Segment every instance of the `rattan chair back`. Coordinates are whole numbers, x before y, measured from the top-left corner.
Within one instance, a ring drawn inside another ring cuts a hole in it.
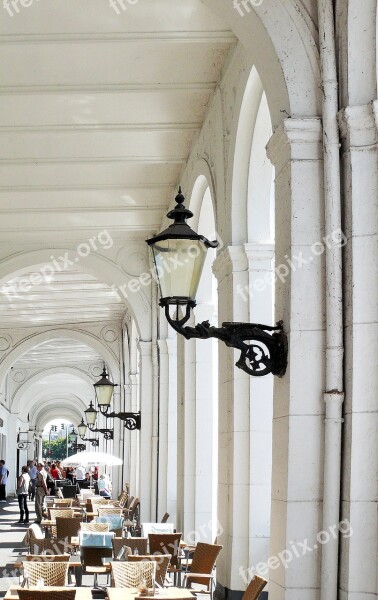
[[[179,554],[180,542],[182,534],[181,533],[165,534],[155,534],[151,533],[148,537],[149,541],[149,548],[150,554],[171,554],[171,562],[170,560],[171,567],[179,568]]]
[[[255,575],[249,584],[241,600],[257,600],[262,591],[267,584],[267,580],[257,575]]]
[[[62,508],[49,508],[48,511],[49,519],[55,522],[57,517],[73,518],[74,514],[74,510],[70,508],[68,509]]]
[[[130,496],[127,501],[126,506],[127,509],[131,509],[130,508],[133,502],[135,497],[134,496]]]
[[[112,538],[113,554],[114,559],[117,559],[117,557],[122,549],[125,548],[124,557],[128,556],[132,554],[132,550],[129,544],[128,545],[128,540],[127,538],[117,537]]]
[[[107,523],[97,523],[92,522],[88,523],[81,523],[80,526],[80,530],[84,532],[108,532],[109,530],[109,524]]]
[[[59,538],[69,538],[77,536],[80,530],[80,526],[82,522],[82,517],[73,517],[69,518],[56,516],[56,536]]]
[[[132,562],[127,561],[125,562],[112,562],[111,565],[112,575],[114,583],[114,587],[119,588],[135,588],[144,581],[148,588],[154,587],[156,568],[156,564],[154,561]]]
[[[102,558],[112,557],[112,548],[102,547],[92,547],[80,546],[80,555],[82,566],[85,571],[90,570],[91,567],[96,567],[97,569],[102,566],[104,574],[107,568],[103,566]]]
[[[122,516],[122,508],[118,508],[110,507],[109,508],[105,507],[98,507],[97,512],[98,510],[98,516],[104,516],[111,515]]]
[[[38,555],[45,554],[45,553],[50,555],[55,554],[59,555],[67,553],[71,551],[71,547],[67,539],[57,538],[50,538],[46,539],[31,539],[29,545],[29,550],[30,554]]]
[[[76,590],[68,588],[64,590],[45,590],[41,589],[37,590],[22,589],[18,589],[17,593],[20,600],[75,600]]]
[[[53,507],[51,508],[71,508],[73,503],[73,499],[56,499],[53,503]]]
[[[70,554],[28,554],[25,556],[26,560],[26,561],[37,562],[69,562],[70,558]]]
[[[31,587],[37,585],[38,580],[43,579],[45,586],[65,586],[69,563],[70,562],[37,562],[25,561],[23,564],[24,577],[28,578],[28,583]]]
[[[171,555],[162,554],[158,555],[132,555],[128,556],[128,562],[153,561],[156,563],[156,569],[155,580],[160,586],[164,587],[167,573],[171,558]]]
[[[124,542],[125,540],[127,547],[128,545],[131,549],[133,554],[136,552],[141,555],[146,555],[147,553],[148,538],[136,537],[127,537],[129,538],[124,538]],[[114,538],[117,539],[119,538]]]
[[[203,584],[208,586],[210,582],[210,576],[208,580],[203,578],[195,579],[194,577],[190,577],[190,573],[207,574],[211,575],[217,558],[222,548],[221,545],[202,543],[204,542],[198,542],[195,549],[192,559],[192,563],[189,567],[189,572],[187,581],[191,583]]]

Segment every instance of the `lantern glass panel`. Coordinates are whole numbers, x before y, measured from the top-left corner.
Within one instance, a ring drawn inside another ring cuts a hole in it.
[[[186,298],[189,300],[195,300],[196,295],[207,251],[205,244],[201,240],[181,239],[166,239],[158,242],[152,245],[154,260],[159,283],[161,298]]]

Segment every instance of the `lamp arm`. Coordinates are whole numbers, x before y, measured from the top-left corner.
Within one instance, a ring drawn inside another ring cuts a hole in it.
[[[187,306],[185,317],[177,321],[171,318],[168,305],[165,305],[165,314],[168,321],[175,331],[187,339],[204,339],[215,338],[224,342],[227,346],[240,350],[241,354],[236,366],[252,376],[263,376],[271,373],[282,378],[286,371],[288,346],[287,337],[283,330],[283,324],[281,320],[275,327],[258,324],[224,322],[221,327],[215,327],[210,325],[209,321],[202,322],[193,327],[183,327],[183,322],[187,322],[191,307]]]

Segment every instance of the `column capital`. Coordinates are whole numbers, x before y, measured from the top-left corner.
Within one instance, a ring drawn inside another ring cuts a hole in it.
[[[344,151],[348,151],[349,148],[364,148],[376,145],[378,141],[378,101],[376,100],[366,105],[358,106],[349,106],[339,112],[338,117]]]
[[[219,253],[214,262],[212,268],[214,274],[219,284],[225,277],[235,272],[242,272],[248,270],[248,263],[243,244],[236,246],[227,246]]]
[[[267,145],[267,155],[279,173],[289,161],[306,160],[323,160],[322,141],[322,129],[321,118],[315,118],[292,119],[286,119],[274,132]]]
[[[274,258],[275,250],[275,245],[272,243],[248,243],[244,245],[246,257],[247,257],[248,261],[249,270],[264,270],[272,268],[272,262]]]
[[[139,340],[138,343],[138,347],[142,356],[151,356],[152,350],[152,341],[143,341]]]
[[[160,354],[164,354],[164,355],[168,354],[167,339],[165,338],[163,339],[159,339],[158,338],[157,343],[159,350]]]

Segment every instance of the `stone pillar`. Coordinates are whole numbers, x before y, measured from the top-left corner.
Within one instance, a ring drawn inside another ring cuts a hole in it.
[[[110,450],[109,446],[113,446],[114,455],[123,459],[123,440],[124,436],[123,427],[123,423],[120,419],[116,418],[113,421],[114,438],[112,444],[105,441],[107,450],[108,451]],[[122,488],[122,467],[112,467],[112,492],[114,497],[117,498]],[[117,413],[123,411],[122,404],[122,394],[119,386],[115,388],[114,387],[113,402],[114,411]]]
[[[183,407],[184,435],[183,445],[184,453],[183,488],[184,495],[183,516],[183,530],[184,538],[191,532],[195,530],[195,496],[196,492],[195,487],[196,461],[196,353],[196,344],[195,340],[184,340],[184,403]],[[188,323],[188,326],[194,326],[194,319],[193,315]]]
[[[159,450],[159,474],[158,479],[159,483],[158,500],[158,517],[161,518],[167,511],[170,515],[169,521],[176,523],[176,498],[177,462],[177,381],[176,338],[172,339],[165,338],[158,340],[160,373],[159,382],[160,387]]]
[[[143,422],[140,435],[140,492],[141,514],[141,521],[148,522],[152,519],[151,508],[157,490],[151,489],[152,469],[152,437],[153,399],[153,376],[152,353],[152,341],[139,341],[140,357],[140,395],[141,417]]]
[[[376,577],[378,558],[377,536],[378,528],[377,500],[378,496],[378,394],[378,279],[377,274],[378,252],[377,234],[378,228],[378,153],[378,101],[367,105],[348,107],[340,114],[343,148],[342,168],[345,194],[345,217],[344,232],[347,238],[345,250],[345,351],[346,397],[344,409],[344,424],[342,483],[342,518],[351,524],[351,532],[345,522],[341,534],[341,546],[339,592],[341,600],[376,600],[378,596],[378,586]]]
[[[195,465],[194,493],[195,495],[194,528],[196,540],[210,543],[214,543],[214,517],[213,513],[214,503],[213,477],[214,429],[217,425],[213,419],[213,356],[214,340],[195,340],[195,435],[194,439]],[[213,322],[214,306],[207,304],[199,304],[195,309],[196,323],[206,321]]]
[[[288,368],[285,377],[274,382],[273,451],[271,533],[270,557],[278,557],[269,562],[270,571],[269,600],[317,600],[319,596],[321,548],[317,539],[322,519],[322,502],[324,415],[323,397],[325,376],[324,353],[325,348],[324,299],[324,245],[321,251],[324,226],[322,140],[321,120],[316,118],[287,119],[274,133],[268,145],[268,155],[276,169],[276,297],[275,320],[282,319],[289,338]],[[311,550],[303,552],[303,543],[307,543]]]
[[[178,409],[177,378],[177,337],[166,339],[168,354],[169,384],[168,382],[168,403],[167,456],[166,471],[167,469],[167,504],[166,509],[170,516],[170,521],[177,524],[177,490],[178,486],[177,479],[178,431]]]
[[[250,377],[250,469],[249,512],[250,516],[249,535],[249,568],[255,568],[262,563],[266,563],[269,557],[270,533],[272,455],[273,384],[273,375],[262,377]],[[256,243],[245,244],[245,251],[248,261],[249,283],[248,298],[244,297],[249,303],[249,322],[253,323],[274,324],[273,308],[274,288],[274,245],[269,243]],[[267,578],[268,574],[268,569],[262,575]]]
[[[218,463],[218,519],[221,529],[218,540],[223,546],[217,565],[217,584],[220,594],[230,594],[246,588],[240,574],[240,566],[248,564],[249,554],[249,527],[250,521],[249,508],[250,446],[250,415],[249,394],[250,376],[235,366],[241,352],[227,348],[223,343],[219,343],[219,417],[218,430],[219,434]],[[224,248],[217,257],[213,265],[213,270],[218,282],[219,322],[230,321],[249,322],[248,303],[243,300],[238,290],[248,288],[248,265],[243,246]]]
[[[158,486],[158,517],[162,516],[167,510],[167,495],[168,473],[167,469],[168,453],[168,413],[169,391],[169,365],[167,339],[158,339],[159,361],[159,443]]]
[[[129,458],[130,466],[129,478],[130,486],[130,494],[137,497],[139,493],[139,456],[140,432],[134,431],[130,437],[130,460]],[[130,373],[129,376],[131,388],[131,412],[138,412],[140,408],[139,399],[139,373]],[[144,424],[143,421],[143,414],[142,417],[142,428]]]

